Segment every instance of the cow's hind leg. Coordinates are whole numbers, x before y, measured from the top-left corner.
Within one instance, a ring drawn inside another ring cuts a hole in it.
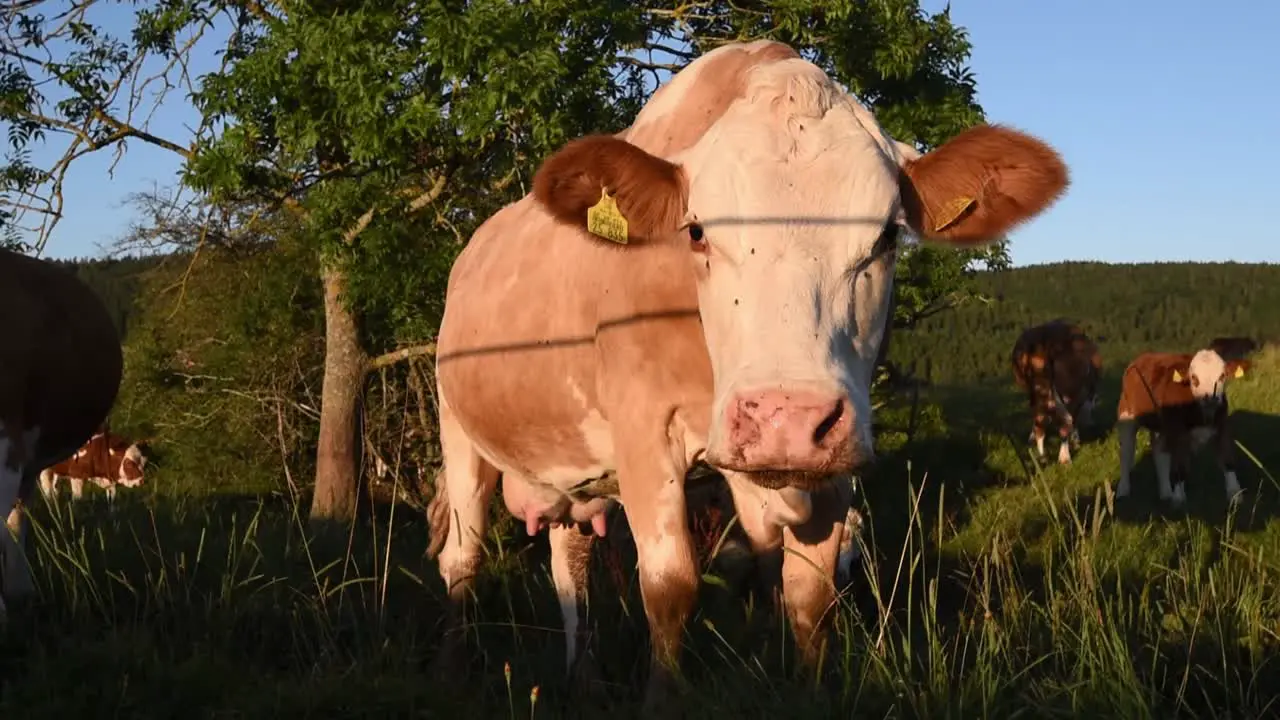
[[[1167,440],[1162,433],[1153,432],[1151,445],[1153,461],[1156,474],[1160,500],[1165,502],[1169,502],[1175,506],[1180,504],[1177,494],[1171,482],[1171,478],[1173,466],[1173,457],[1167,446]]]
[[[591,694],[597,689],[598,669],[591,656],[590,633],[586,623],[587,598],[591,552],[596,536],[593,532],[581,530],[576,523],[552,525],[549,531],[551,573],[560,605],[565,636],[566,672],[572,679],[575,696]]]
[[[496,489],[499,473],[495,467],[482,458],[455,418],[443,394],[440,394],[440,438],[442,450],[443,469],[437,476],[433,496],[428,509],[430,540],[426,555],[438,558],[438,568],[447,590],[448,602],[445,640],[436,661],[435,672],[443,674],[457,673],[463,669],[466,621],[474,584],[474,577],[480,566],[490,502]]]
[[[83,491],[85,482],[83,478],[71,477],[69,481],[72,499],[75,501],[79,501],[83,496]]]
[[[1059,427],[1058,432],[1060,440],[1058,463],[1067,465],[1072,463],[1072,443],[1079,441],[1074,421],[1068,411],[1060,405],[1058,415]]]

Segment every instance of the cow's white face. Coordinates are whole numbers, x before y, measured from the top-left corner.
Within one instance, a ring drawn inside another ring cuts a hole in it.
[[[715,380],[708,462],[724,468],[756,473],[765,468],[777,475],[770,484],[792,484],[796,475],[821,475],[850,469],[872,458],[870,383],[884,331],[893,282],[894,252],[900,229],[898,167],[892,141],[881,133],[868,113],[814,78],[790,76],[792,81],[757,102],[739,101],[706,137],[681,159],[689,173],[688,227],[684,235],[698,288],[699,307]]]
[[[1232,368],[1228,368],[1228,363],[1216,352],[1209,348],[1198,352],[1193,356],[1188,368],[1187,376],[1183,381],[1187,383],[1194,398],[1209,412],[1215,409],[1225,400],[1225,391],[1229,369],[1233,370],[1240,365],[1234,362]]]
[[[753,68],[742,93],[694,144],[666,160],[616,137],[600,135],[574,141],[543,163],[534,179],[534,197],[556,218],[592,232],[591,211],[607,193],[626,222],[626,237],[614,237],[622,249],[644,243],[669,243],[688,256],[714,376],[714,396],[706,459],[719,467],[743,473],[762,486],[809,488],[872,458],[869,386],[889,307],[893,269],[892,248],[902,225],[924,238],[957,246],[985,245],[1048,206],[1067,185],[1067,170],[1057,154],[1038,140],[1007,129],[984,126],[970,130],[923,157],[904,157],[871,115],[811,64],[795,58]],[[605,237],[622,233],[620,221],[615,232],[598,222],[594,231]]]

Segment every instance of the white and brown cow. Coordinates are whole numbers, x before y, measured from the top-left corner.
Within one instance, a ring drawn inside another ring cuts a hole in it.
[[[886,326],[899,236],[905,230],[946,246],[984,245],[1047,207],[1067,186],[1067,168],[1054,150],[1032,137],[999,126],[977,126],[924,156],[888,136],[871,113],[816,66],[778,42],[725,44],[692,62],[658,90],[626,131],[572,140],[540,166],[530,195],[498,211],[477,230],[452,268],[438,343],[437,365],[444,472],[434,502],[440,570],[456,606],[466,598],[481,557],[488,504],[501,475],[509,509],[533,528],[551,526],[552,566],[567,625],[575,625],[580,584],[566,557],[582,536],[571,524],[596,525],[612,498],[571,498],[571,487],[616,470],[619,497],[637,544],[642,595],[651,635],[652,663],[645,708],[651,712],[668,696],[699,582],[685,511],[684,479],[691,464],[702,459],[725,473],[744,529],[758,552],[786,550],[782,557],[783,598],[806,668],[819,659],[835,594],[833,580],[851,497],[850,475],[873,458],[869,385]],[[571,666],[576,653],[572,634],[567,652]]]
[[[42,470],[39,477],[40,489],[47,502],[56,499],[57,482],[64,477],[69,480],[73,500],[78,500],[82,497],[85,481],[97,486],[105,491],[109,501],[113,501],[118,487],[134,488],[142,485],[144,481],[146,458],[142,450],[142,444],[133,442],[118,434],[103,430],[96,434],[70,458]]]
[[[27,522],[23,505],[29,501],[40,471],[69,457],[91,437],[108,416],[120,386],[123,359],[118,334],[101,300],[71,272],[59,266],[0,248],[0,433],[0,510],[7,514],[7,532],[0,532],[0,547],[3,594],[12,599],[34,590],[24,552]],[[5,602],[0,599],[0,617],[5,615]]]
[[[1076,324],[1062,317],[1025,329],[1015,343],[1010,357],[1016,384],[1026,393],[1033,425],[1029,440],[1036,444],[1039,456],[1043,457],[1046,427],[1050,418],[1057,419],[1060,439],[1058,463],[1070,464],[1072,446],[1080,444],[1076,421],[1086,426],[1092,424],[1092,413],[1096,404],[1102,363],[1096,343]]]
[[[1139,355],[1126,367],[1117,412],[1117,432],[1121,465],[1120,478],[1115,491],[1116,497],[1126,497],[1131,491],[1130,479],[1136,448],[1136,437],[1139,426],[1149,431],[1160,499],[1180,507],[1186,500],[1184,484],[1190,473],[1192,453],[1207,440],[1214,439],[1228,501],[1234,501],[1242,491],[1235,472],[1233,441],[1228,426],[1229,407],[1225,388],[1230,379],[1244,376],[1251,363],[1244,359],[1225,359],[1212,349],[1203,349],[1193,354],[1152,352]],[[1174,471],[1177,475],[1177,483],[1170,483]]]

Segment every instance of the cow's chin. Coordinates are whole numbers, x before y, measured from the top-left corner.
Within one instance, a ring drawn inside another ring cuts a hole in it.
[[[741,473],[746,479],[763,488],[771,490],[778,490],[789,488],[811,492],[819,491],[828,485],[843,473],[838,471],[786,470],[766,470],[762,471],[749,471]]]

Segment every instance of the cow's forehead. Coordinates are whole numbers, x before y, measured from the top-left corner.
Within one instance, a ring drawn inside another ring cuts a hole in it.
[[[1201,350],[1194,355],[1190,363],[1190,372],[1197,376],[1215,380],[1225,369],[1225,362],[1219,354],[1211,350]]]
[[[786,225],[789,235],[834,233],[875,238],[897,206],[899,194],[896,148],[868,111],[833,83],[819,68],[801,60],[785,60],[751,68],[744,92],[694,146],[678,157],[690,178],[690,209],[715,237],[722,237],[733,229],[744,235],[756,228],[776,229],[786,219],[799,221]]]

